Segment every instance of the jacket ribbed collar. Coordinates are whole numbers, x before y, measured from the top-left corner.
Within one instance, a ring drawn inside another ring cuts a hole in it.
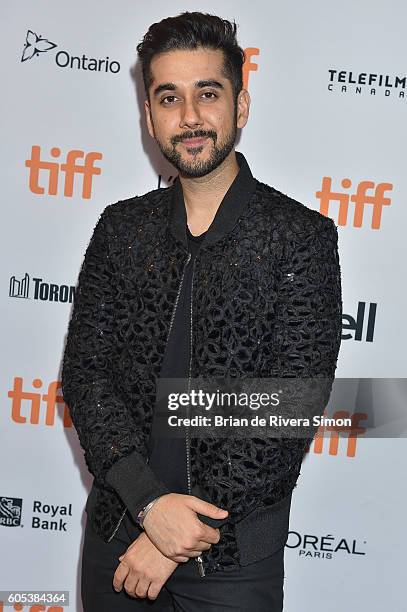
[[[252,195],[256,187],[256,181],[243,154],[236,151],[236,159],[239,166],[239,171],[226,193],[204,238],[200,246],[201,249],[220,240],[222,237],[231,231],[247,206]],[[173,191],[171,199],[170,222],[170,231],[178,240],[182,242],[188,251],[188,244],[186,231],[187,223],[187,217],[181,182],[178,175],[171,188]]]

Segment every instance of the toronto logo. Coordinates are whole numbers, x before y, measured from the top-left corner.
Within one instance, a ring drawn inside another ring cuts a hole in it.
[[[36,300],[57,302],[66,303],[73,303],[75,295],[75,286],[71,285],[51,283],[46,282],[43,278],[35,277],[30,278],[27,272],[19,278],[15,275],[11,276],[9,282],[9,297],[18,298],[30,299],[30,279],[33,283],[32,299]]]

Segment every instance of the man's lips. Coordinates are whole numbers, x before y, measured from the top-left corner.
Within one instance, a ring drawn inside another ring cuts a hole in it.
[[[198,137],[200,138],[184,139],[181,142],[187,146],[199,146],[203,144],[204,144],[207,139],[207,137]]]

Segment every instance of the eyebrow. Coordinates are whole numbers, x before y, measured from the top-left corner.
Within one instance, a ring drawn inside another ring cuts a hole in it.
[[[218,81],[214,79],[209,79],[203,80],[196,81],[194,85],[197,88],[212,87],[223,90],[224,86]],[[166,82],[168,83],[163,83],[157,86],[153,91],[153,96],[158,96],[161,92],[166,91],[174,91],[178,88],[174,83],[170,82]]]

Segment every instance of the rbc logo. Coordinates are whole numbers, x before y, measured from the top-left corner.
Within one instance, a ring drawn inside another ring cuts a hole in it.
[[[0,526],[13,527],[19,526],[21,522],[22,506],[22,498],[0,497]]]

